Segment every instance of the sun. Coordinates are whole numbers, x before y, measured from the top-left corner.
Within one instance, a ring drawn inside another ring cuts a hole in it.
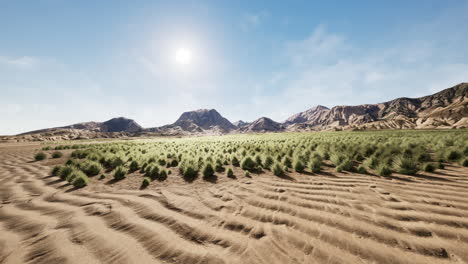
[[[177,64],[186,65],[191,63],[192,59],[192,54],[190,50],[185,48],[180,48],[176,51],[175,56],[175,60]]]

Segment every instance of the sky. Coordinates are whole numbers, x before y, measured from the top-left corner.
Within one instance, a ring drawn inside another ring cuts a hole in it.
[[[145,128],[173,123],[183,112],[204,108],[214,108],[232,122],[239,120],[251,121],[264,115],[280,122],[296,113],[317,105],[332,106],[383,102],[400,97],[416,97],[428,95],[468,80],[468,1],[455,0],[371,1],[240,1],[217,0],[209,1],[134,1],[0,0],[0,135],[15,134],[32,130],[89,121],[102,121],[121,116],[133,119]]]

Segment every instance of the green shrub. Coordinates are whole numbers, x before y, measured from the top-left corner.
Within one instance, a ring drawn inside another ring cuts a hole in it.
[[[59,175],[61,179],[66,180],[73,171],[75,168],[76,170],[76,168],[70,165],[65,165],[67,166],[62,167],[59,172]]]
[[[58,151],[56,151],[52,153],[51,157],[54,158],[61,158],[63,155],[63,153]]]
[[[77,173],[73,179],[74,180],[70,183],[76,188],[81,188],[87,185],[89,181],[89,179],[85,174],[80,171],[80,172]]]
[[[232,168],[228,168],[227,171],[227,177],[231,178],[235,178],[234,172],[233,172]]]
[[[85,181],[87,180],[87,176],[80,170],[76,168],[73,168],[70,174],[68,175],[66,179],[69,183],[73,184],[74,180],[78,178],[83,178],[83,175],[85,178],[86,176]]]
[[[171,164],[171,167],[177,167],[179,162],[177,161],[179,160],[173,159],[170,164]]]
[[[425,163],[424,165],[423,163],[422,169],[426,172],[434,172],[436,168],[435,167],[432,163]]]
[[[293,164],[293,167],[296,172],[302,173],[304,171],[305,167],[301,160],[297,159],[296,159]]]
[[[202,169],[203,178],[205,178],[205,179],[213,177],[215,170],[214,172],[213,165],[211,163],[207,162]]]
[[[161,181],[165,181],[167,179],[168,175],[168,171],[166,169],[162,169],[159,174],[158,180]]]
[[[459,152],[455,150],[449,150],[446,155],[446,159],[450,161],[455,161],[461,158],[462,156],[463,155]]]
[[[151,179],[148,177],[144,177],[143,181],[142,182],[141,187],[142,189],[145,188],[150,185]]]
[[[233,156],[231,160],[232,165],[238,167],[240,166],[240,163],[237,157],[235,156]]]
[[[351,171],[353,167],[352,161],[349,158],[345,158],[340,164],[339,166],[343,169],[341,170],[350,171]]]
[[[251,176],[250,177],[250,172],[249,171],[245,171],[245,177],[250,178]]]
[[[37,161],[40,161],[46,159],[47,155],[43,152],[38,152],[40,153],[35,154],[34,158],[36,162]]]
[[[269,155],[265,155],[262,164],[264,169],[266,169],[270,170],[270,169],[274,162],[273,158]]]
[[[56,167],[55,165],[51,171],[51,175],[54,176],[59,176],[61,171],[63,168],[63,166],[57,165]]]
[[[364,165],[372,169],[376,169],[379,164],[380,163],[378,158],[377,157],[373,155],[374,156],[372,156],[368,158],[364,161]]]
[[[399,156],[394,160],[393,165],[394,169],[399,173],[409,175],[413,175],[417,173],[419,169],[418,164],[412,159],[407,157],[401,156]]]
[[[468,158],[464,158],[460,160],[459,163],[461,166],[468,167]]]
[[[444,169],[445,167],[443,163],[442,162],[438,162],[437,164],[437,168],[440,169]]]
[[[330,157],[330,161],[334,164],[332,165],[338,166],[343,162],[346,157],[345,156],[333,153]]]
[[[183,160],[179,165],[179,170],[183,176],[186,181],[191,181],[195,180],[198,174],[198,168],[197,163],[193,160]]]
[[[366,167],[363,165],[359,165],[357,168],[357,172],[361,174],[368,174]]]
[[[99,180],[102,180],[106,178],[107,177],[103,174],[102,173],[99,177]]]
[[[288,167],[288,168],[292,168],[292,161],[290,157],[288,156],[284,156],[282,159],[282,164]]]
[[[322,164],[321,160],[315,157],[313,157],[309,162],[308,166],[310,171],[314,173],[320,172]]]
[[[121,166],[117,166],[114,172],[114,179],[117,180],[121,180],[125,178],[128,172],[127,168],[124,168],[126,167],[119,165]]]
[[[134,160],[130,163],[129,167],[129,171],[132,172],[134,172],[138,170],[139,169],[139,165],[138,161]]]
[[[284,170],[282,164],[281,164],[277,162],[275,162],[272,166],[272,171],[274,175],[279,176],[280,176],[280,177],[284,175]]]
[[[392,173],[388,165],[384,164],[381,164],[376,167],[376,173],[381,176],[388,176],[392,174]]]
[[[256,169],[256,164],[254,160],[250,157],[248,156],[243,159],[242,158],[241,167],[244,170],[252,170]]]
[[[224,170],[224,166],[223,168],[222,164],[218,163],[216,163],[214,170],[217,172],[223,172]]]
[[[86,160],[85,162],[81,163],[80,168],[86,175],[90,176],[94,176],[99,174],[102,170],[103,169],[101,164],[95,161]]]

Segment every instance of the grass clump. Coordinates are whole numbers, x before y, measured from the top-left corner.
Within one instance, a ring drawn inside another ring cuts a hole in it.
[[[103,169],[102,165],[99,162],[87,160],[80,165],[80,168],[86,175],[90,176],[94,176],[99,174]]]
[[[59,151],[56,151],[52,153],[51,156],[51,157],[55,159],[56,158],[61,158],[63,155],[63,153]]]
[[[368,172],[365,166],[361,164],[361,166],[360,164],[357,168],[357,173],[364,174],[368,174]]]
[[[393,165],[394,169],[399,173],[409,175],[415,175],[419,170],[418,164],[411,158],[410,158],[403,156],[399,156],[394,160]]]
[[[47,156],[44,152],[40,152],[36,154],[35,153],[34,159],[35,161],[39,161],[43,160],[47,158]]]
[[[315,157],[309,161],[308,167],[311,172],[316,173],[320,171],[321,169],[322,164],[321,160]]]
[[[151,181],[152,180],[148,177],[144,177],[144,178],[141,185],[141,189],[143,189],[150,185]]]
[[[72,173],[72,179],[71,184],[76,188],[81,188],[87,185],[89,181],[89,179],[86,174],[85,174],[81,171],[76,170],[76,171]]]
[[[128,172],[127,168],[121,165],[121,166],[116,167],[115,171],[114,172],[114,179],[117,180],[121,180],[125,178]]]
[[[300,173],[304,172],[305,167],[301,160],[297,159],[296,159],[293,164],[293,167],[296,172]]]
[[[389,176],[393,173],[392,172],[388,165],[387,165],[383,163],[379,165],[376,168],[376,173],[381,176]]]
[[[233,172],[232,168],[228,168],[226,174],[228,178],[235,178],[234,172]]]
[[[434,172],[436,168],[436,166],[434,164],[430,163],[424,163],[422,167],[423,171],[428,172]]]
[[[285,171],[283,167],[284,166],[286,166],[279,163],[280,162],[275,162],[272,167],[272,171],[275,176],[280,176],[278,177],[284,176]]]
[[[256,164],[254,160],[249,156],[248,156],[241,160],[241,162],[240,165],[243,170],[247,170],[251,171],[256,169]]]
[[[206,163],[202,169],[203,178],[206,179],[212,178],[214,176],[214,172],[215,172],[212,164],[208,162],[209,163]]]
[[[63,168],[63,166],[59,165],[55,166],[54,166],[51,171],[51,175],[54,176],[59,176],[60,172]]]

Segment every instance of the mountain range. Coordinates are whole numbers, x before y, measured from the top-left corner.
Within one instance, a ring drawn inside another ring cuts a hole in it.
[[[143,128],[133,120],[122,117],[114,118],[104,122],[88,122],[59,127],[44,129],[28,132],[14,136],[3,137],[3,140],[66,140],[70,139],[149,136],[219,135],[237,133],[254,133],[292,131],[350,130],[401,129],[464,128],[468,128],[468,83],[462,83],[455,86],[441,91],[432,95],[416,98],[399,98],[386,102],[375,104],[367,104],[352,106],[337,106],[330,108],[321,105],[315,106],[303,112],[298,113],[291,116],[281,123],[266,117],[262,117],[250,122],[239,121],[232,123],[214,109],[201,109],[193,111],[185,112],[172,124],[150,128]]]

